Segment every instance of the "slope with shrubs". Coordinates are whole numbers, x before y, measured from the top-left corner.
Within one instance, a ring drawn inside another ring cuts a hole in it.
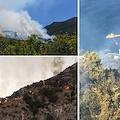
[[[37,83],[33,83],[32,85],[29,85],[13,93],[11,96],[1,99],[2,102],[0,104],[0,120],[76,120],[77,118],[77,77],[77,64],[74,64],[57,75],[45,81],[41,81]]]

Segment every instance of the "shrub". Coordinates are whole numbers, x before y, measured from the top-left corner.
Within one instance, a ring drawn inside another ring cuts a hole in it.
[[[49,100],[49,101],[54,103],[58,100],[58,96],[56,94],[56,90],[55,92],[54,88],[44,88],[41,90],[40,91],[42,95],[43,96],[47,97]]]
[[[33,103],[32,99],[28,94],[24,94],[23,96],[23,100],[27,103],[26,104],[32,105]]]
[[[53,116],[52,115],[48,115],[46,118],[46,120],[55,120]]]
[[[65,97],[69,97],[69,93],[65,92],[64,95]]]
[[[34,117],[29,120],[38,120],[38,118],[36,117]]]

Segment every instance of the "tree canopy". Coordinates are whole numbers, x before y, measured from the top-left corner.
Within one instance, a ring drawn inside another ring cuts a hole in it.
[[[62,35],[56,36],[53,40],[49,39],[45,41],[48,41],[45,43],[43,39],[38,38],[36,35],[32,35],[28,37],[28,39],[23,41],[21,40],[16,40],[4,38],[0,38],[0,54],[3,55],[76,55],[77,53],[77,35],[71,36],[70,36],[66,34],[67,35]]]
[[[80,62],[80,114],[81,120],[120,120],[119,114],[120,112],[120,103],[119,105],[120,99],[120,74],[117,70],[113,69],[106,69],[100,64],[100,60],[98,56],[99,55],[94,52],[86,52],[84,55],[84,60],[83,58]]]

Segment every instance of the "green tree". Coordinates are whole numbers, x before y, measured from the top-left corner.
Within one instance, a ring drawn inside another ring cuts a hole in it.
[[[15,55],[16,54],[15,51],[15,46],[11,45],[9,45],[4,49],[3,54],[8,55]]]
[[[80,80],[81,86],[80,99],[81,113],[80,111],[81,119],[82,120],[115,120],[119,119],[120,105],[119,106],[120,96],[120,85],[119,87],[120,81],[120,74],[117,70],[111,69],[104,69],[100,63],[100,60],[98,56],[99,55],[94,52],[86,52],[84,56],[84,59],[80,61]]]
[[[59,35],[61,36],[57,36],[54,40],[54,42],[55,54],[61,54],[66,55],[73,54],[71,55],[77,54],[77,41],[76,43],[77,39],[75,36],[75,38],[67,35]]]

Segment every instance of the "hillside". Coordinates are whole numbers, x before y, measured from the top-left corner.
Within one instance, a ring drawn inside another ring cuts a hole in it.
[[[73,35],[77,35],[77,17],[74,17],[70,19],[62,22],[54,22],[51,24],[45,27],[46,28],[49,35],[62,35],[66,34]]]
[[[37,35],[33,35],[29,37],[27,38],[29,39],[22,41],[24,40],[16,40],[8,38],[0,38],[0,54],[3,55],[76,55],[77,53],[77,37],[76,35],[72,36],[65,35],[61,36],[59,36],[55,38],[52,40],[48,39],[50,40],[46,41],[46,43],[45,43],[40,39],[35,36]]]
[[[77,112],[77,92],[76,94],[77,88],[77,64],[74,64],[57,75],[51,78],[44,81],[37,82],[20,89],[12,94],[11,96],[4,98],[1,99],[0,108],[0,120],[76,120]]]
[[[88,52],[88,51],[83,55],[83,59],[80,60],[80,84],[81,88],[80,97],[80,110],[81,108],[80,114],[81,120],[120,120],[119,114],[120,112],[120,73],[115,69],[108,68],[104,68],[102,64],[101,65],[101,61],[99,58],[97,53],[93,52]],[[117,56],[113,56],[112,54],[108,54],[107,58],[108,60],[112,57],[116,60],[115,61],[119,60],[119,57]]]
[[[57,36],[50,39],[44,39],[40,38],[38,35],[34,35],[28,36],[24,41],[24,39],[21,34],[14,31],[11,31],[7,30],[2,33],[0,31],[0,55],[76,55],[77,53],[77,17],[75,17],[63,22],[55,22],[52,24],[45,27],[48,29],[48,33],[52,35],[57,35]]]

